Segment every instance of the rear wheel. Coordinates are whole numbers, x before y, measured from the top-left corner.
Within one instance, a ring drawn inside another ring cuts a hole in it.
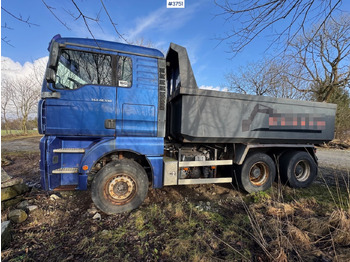
[[[133,161],[124,159],[126,160],[120,160],[114,161],[108,164],[99,171],[92,183],[91,192],[92,190],[92,199],[96,206],[102,211],[107,214],[114,214],[132,210],[141,205],[147,195],[148,189],[148,180],[147,175],[143,168],[137,163]]]
[[[314,160],[309,153],[302,151],[294,151],[285,154],[281,157],[280,162],[280,169],[281,181],[284,183],[288,183],[291,187],[296,188],[303,188],[309,186],[314,180],[317,176],[317,165]]]
[[[262,153],[253,153],[248,156],[245,160],[242,166],[239,166],[237,170],[237,179],[240,187],[249,193],[267,190],[269,188],[270,188],[275,178],[276,170],[275,165],[271,157],[266,154]]]

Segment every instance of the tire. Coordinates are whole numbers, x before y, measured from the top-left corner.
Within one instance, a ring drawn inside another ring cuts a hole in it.
[[[149,183],[147,175],[144,169],[137,163],[133,161],[124,159],[126,160],[118,160],[109,163],[98,172],[92,183],[91,188],[92,199],[95,205],[102,211],[107,214],[115,214],[133,210],[141,205],[146,197],[147,196]]]
[[[290,187],[295,188],[303,188],[309,186],[314,180],[317,176],[318,169],[314,159],[312,158],[310,154],[304,151],[293,151],[281,156],[280,163],[280,171],[281,181],[285,184],[287,183]]]
[[[276,172],[276,168],[274,162],[271,157],[266,154],[257,152],[259,153],[253,153],[247,156],[247,157],[241,166],[238,166],[236,176],[237,174],[237,181],[240,187],[244,190],[249,193],[257,192],[266,190],[270,188],[275,178]]]

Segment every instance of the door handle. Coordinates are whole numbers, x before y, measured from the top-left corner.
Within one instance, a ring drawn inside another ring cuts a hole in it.
[[[104,123],[106,129],[115,129],[116,127],[116,119],[106,119]]]

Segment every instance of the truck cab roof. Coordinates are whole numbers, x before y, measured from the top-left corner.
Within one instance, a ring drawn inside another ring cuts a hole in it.
[[[143,56],[147,56],[159,58],[164,58],[163,53],[157,49],[139,46],[127,44],[116,42],[93,39],[81,38],[76,38],[55,36],[53,39],[60,44],[73,46],[77,46],[91,48],[102,49],[106,50],[119,52],[124,53],[135,54]]]

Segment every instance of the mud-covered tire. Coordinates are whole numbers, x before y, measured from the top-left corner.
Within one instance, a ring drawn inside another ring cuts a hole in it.
[[[293,151],[285,154],[281,156],[279,163],[280,176],[282,183],[287,184],[293,188],[303,188],[309,186],[314,180],[317,176],[318,168],[317,170],[317,165],[314,160],[310,154],[304,151]]]
[[[266,190],[270,188],[275,178],[276,172],[276,168],[274,162],[271,157],[263,153],[258,152],[249,154],[241,166],[237,166],[236,171],[236,176],[239,187],[245,191],[249,193],[257,192]]]
[[[132,210],[140,206],[143,202],[147,195],[149,183],[147,175],[144,169],[137,163],[131,160],[124,159],[115,161],[109,163],[98,172],[92,183],[91,188],[92,199],[95,205],[102,211],[107,214],[114,214]]]

